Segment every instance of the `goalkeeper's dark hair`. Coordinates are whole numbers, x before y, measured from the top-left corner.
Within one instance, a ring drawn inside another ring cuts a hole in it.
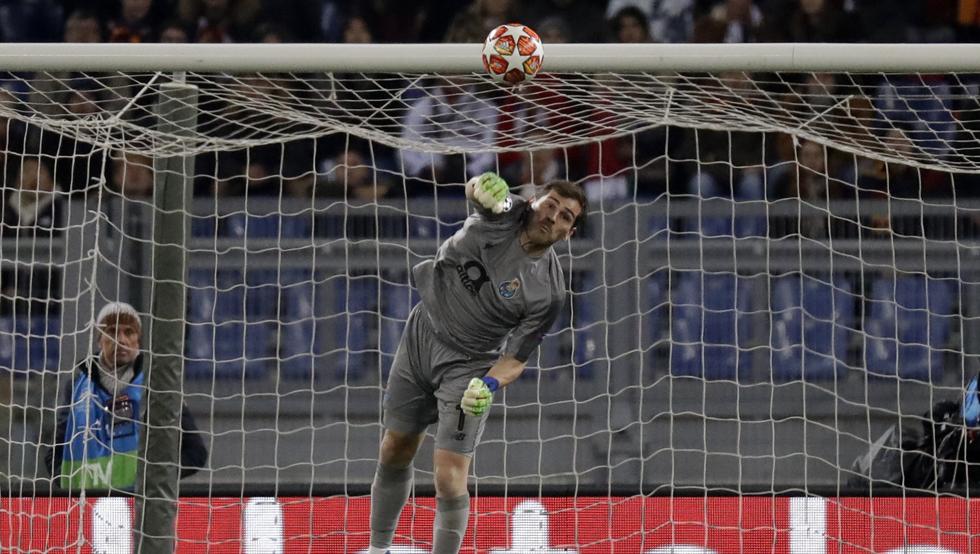
[[[584,190],[579,184],[565,180],[556,180],[550,182],[545,185],[543,190],[545,195],[552,191],[565,198],[576,200],[581,205],[581,210],[572,227],[580,231],[586,222],[588,211],[589,211],[588,200]]]

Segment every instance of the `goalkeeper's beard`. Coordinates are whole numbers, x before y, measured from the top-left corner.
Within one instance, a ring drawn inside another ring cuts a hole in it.
[[[537,217],[532,211],[523,230],[522,243],[526,251],[538,251],[546,249],[563,238],[555,236],[555,231],[554,226],[544,219],[546,218]]]

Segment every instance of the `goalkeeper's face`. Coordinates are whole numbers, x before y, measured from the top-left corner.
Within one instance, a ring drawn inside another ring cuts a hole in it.
[[[138,326],[131,322],[126,321],[126,318],[106,318],[106,322],[100,325],[99,343],[101,350],[101,360],[107,368],[118,368],[132,363],[138,355],[140,347],[140,331]]]
[[[552,189],[546,195],[536,199],[531,204],[531,213],[527,221],[526,234],[530,242],[540,247],[547,247],[559,241],[570,238],[574,232],[575,221],[581,213],[582,207],[578,200],[562,196]]]

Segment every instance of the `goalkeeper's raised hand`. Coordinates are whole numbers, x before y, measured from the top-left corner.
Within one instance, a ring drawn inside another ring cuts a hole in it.
[[[496,214],[498,214],[504,211],[508,196],[509,188],[507,184],[501,177],[490,171],[470,180],[472,187],[472,199],[486,209]]]
[[[492,403],[493,392],[498,388],[499,382],[495,379],[491,377],[485,377],[483,378],[473,378],[469,383],[468,387],[464,393],[460,403],[460,407],[465,414],[471,416],[481,416],[487,411]]]

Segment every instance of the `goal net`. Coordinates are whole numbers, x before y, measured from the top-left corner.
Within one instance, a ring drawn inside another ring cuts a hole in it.
[[[141,545],[149,551],[362,552],[369,541],[369,488],[376,464],[384,384],[415,294],[409,271],[459,229],[468,212],[461,184],[470,176],[494,170],[526,197],[554,178],[582,183],[592,203],[588,225],[570,241],[556,246],[569,286],[566,307],[521,378],[498,395],[472,466],[473,513],[463,552],[803,552],[968,551],[980,548],[980,519],[967,485],[980,479],[976,416],[962,407],[977,365],[980,212],[979,75],[955,47],[946,59],[925,47],[876,58],[877,49],[854,46],[851,59],[815,45],[790,63],[779,55],[746,61],[757,50],[600,47],[606,70],[580,46],[547,45],[546,74],[519,88],[500,87],[479,72],[479,58],[423,68],[443,46],[243,50],[202,47],[135,61],[121,48],[17,61],[0,51],[0,150],[5,185],[0,221],[0,548],[6,551],[120,552]],[[93,319],[105,303],[130,302],[142,316],[142,372],[128,396],[84,397],[77,366],[105,348]],[[398,526],[393,552],[429,552],[435,508],[430,439],[416,457],[413,494]],[[163,532],[149,524],[155,509],[170,515]]]

